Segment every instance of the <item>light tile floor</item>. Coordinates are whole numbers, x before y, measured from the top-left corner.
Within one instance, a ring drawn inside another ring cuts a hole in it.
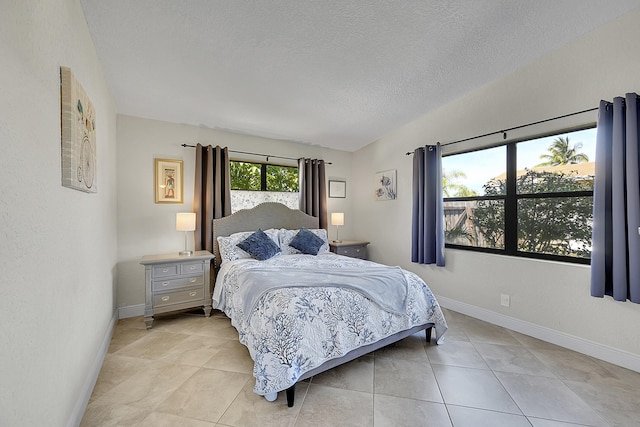
[[[253,393],[252,362],[246,348],[239,343],[237,333],[223,313],[215,311],[211,319],[191,312],[156,318],[153,329],[146,330],[142,317],[120,320],[115,328],[111,344],[81,426],[388,426],[482,426],[499,427],[636,426],[640,425],[640,374],[538,340],[449,310],[444,310],[449,326],[444,345],[427,344],[422,332],[396,344],[314,377],[297,386],[295,406],[288,409],[284,392],[272,403]]]

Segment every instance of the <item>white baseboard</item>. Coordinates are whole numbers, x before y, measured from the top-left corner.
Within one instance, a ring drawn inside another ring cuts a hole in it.
[[[115,311],[104,335],[102,343],[89,372],[77,401],[67,424],[68,427],[79,427],[91,396],[101,369],[103,362],[108,350],[114,328],[118,318],[118,312]]]
[[[607,346],[546,327],[538,325],[455,300],[440,296],[435,296],[442,307],[524,334],[562,347],[567,348],[640,373],[640,356],[635,354]]]
[[[121,307],[118,308],[118,319],[122,319],[140,316],[144,315],[145,304],[134,305]]]

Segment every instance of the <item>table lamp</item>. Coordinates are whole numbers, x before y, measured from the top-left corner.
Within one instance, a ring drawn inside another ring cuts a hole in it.
[[[176,231],[185,231],[185,250],[179,252],[179,255],[191,256],[194,252],[187,249],[187,232],[196,230],[196,213],[176,213]]]
[[[339,236],[339,226],[344,225],[344,213],[332,213],[331,216],[331,224],[336,226],[336,240],[333,241],[336,243],[340,243]]]

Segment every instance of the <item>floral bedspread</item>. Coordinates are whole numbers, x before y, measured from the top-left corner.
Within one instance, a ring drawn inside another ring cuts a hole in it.
[[[213,306],[225,312],[238,332],[240,342],[247,347],[254,362],[255,394],[264,395],[284,390],[295,384],[304,373],[315,368],[328,360],[340,357],[352,350],[377,341],[400,331],[426,323],[434,323],[436,338],[440,344],[447,327],[441,308],[427,285],[416,274],[403,270],[408,286],[405,312],[401,314],[384,311],[360,293],[345,288],[329,287],[303,287],[279,288],[268,292],[258,302],[251,316],[244,314],[238,274],[241,270],[269,266],[297,266],[307,268],[313,267],[325,271],[343,268],[361,268],[364,274],[368,268],[380,265],[373,262],[327,253],[315,256],[307,255],[282,255],[263,261],[245,259],[229,262],[222,266],[217,278],[213,298]]]

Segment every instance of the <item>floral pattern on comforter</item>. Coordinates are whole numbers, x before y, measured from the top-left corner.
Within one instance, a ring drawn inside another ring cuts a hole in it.
[[[342,268],[361,268],[364,273],[368,267],[380,265],[372,262],[328,253],[316,256],[304,255],[289,255],[277,256],[266,261],[244,260],[234,261],[223,267],[217,277],[213,306],[225,312],[238,332],[240,342],[247,347],[254,362],[255,393],[263,395],[284,390],[293,385],[306,372],[331,359],[338,358],[359,347],[376,342],[397,332],[426,323],[434,323],[436,336],[439,344],[447,327],[441,308],[425,282],[413,273],[403,270],[408,284],[406,311],[402,315],[386,312],[359,293],[348,289],[332,287],[290,288],[279,288],[266,293],[257,304],[251,317],[242,311],[242,300],[238,291],[242,285],[238,280],[238,273],[241,269],[256,268],[262,266],[286,266],[315,267],[323,271]]]

